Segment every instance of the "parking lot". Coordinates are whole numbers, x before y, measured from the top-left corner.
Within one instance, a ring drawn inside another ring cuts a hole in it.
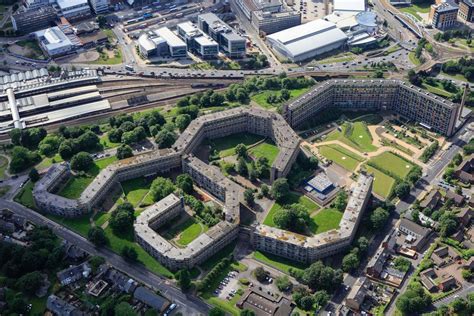
[[[218,288],[214,291],[214,295],[218,296],[220,299],[225,300],[230,300],[236,293],[239,288],[238,280],[239,272],[237,271],[231,271],[220,283]]]

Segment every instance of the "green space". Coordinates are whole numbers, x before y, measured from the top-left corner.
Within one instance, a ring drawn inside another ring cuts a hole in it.
[[[28,58],[42,60],[46,58],[43,54],[43,52],[38,44],[36,40],[21,40],[16,42],[16,45],[27,49],[30,51],[24,56]]]
[[[107,212],[100,212],[96,214],[93,219],[95,224],[95,225],[100,227],[106,223],[110,219],[111,213]]]
[[[353,123],[349,122],[342,124],[340,129],[336,129],[327,135],[326,141],[338,140],[354,148],[359,151],[364,152],[370,152],[374,151],[378,148],[372,144],[372,137],[365,123],[361,121],[358,121]]]
[[[203,269],[203,270],[208,271],[210,270],[225,258],[232,254],[234,249],[236,245],[235,243],[231,243],[219,251],[204,262],[199,266]]]
[[[6,157],[2,156],[0,156],[0,179],[4,179],[5,177],[5,172],[8,167],[8,161]]]
[[[109,52],[101,52],[99,57],[98,59],[94,61],[88,62],[89,64],[110,65],[122,64],[122,53],[121,48],[118,48],[113,50],[113,57],[109,56]]]
[[[253,258],[263,263],[273,267],[277,269],[286,273],[289,273],[290,269],[300,270],[304,270],[307,266],[302,263],[294,261],[281,257],[271,254],[259,251],[255,251],[253,254]]]
[[[385,152],[370,159],[369,162],[378,169],[385,173],[387,171],[400,179],[404,179],[412,169],[414,166],[414,164],[390,152]]]
[[[46,157],[35,167],[40,170],[43,169],[50,167],[52,164],[62,162],[64,161],[59,154],[55,154],[54,156],[50,157]]]
[[[364,114],[366,115],[359,116],[351,120],[351,122],[364,122],[369,125],[376,125],[382,122],[383,121],[383,117],[381,115],[377,114]]]
[[[85,215],[80,217],[71,219],[72,218],[66,218],[59,216],[52,215],[46,214],[45,216],[50,219],[68,228],[85,237],[87,237],[87,235],[91,227],[90,219],[89,215]]]
[[[467,81],[466,77],[461,74],[449,74],[445,72],[441,71],[440,74],[444,76],[448,77],[461,81],[463,81],[467,82]]]
[[[291,192],[289,196],[285,200],[286,203],[284,205],[277,202],[275,202],[264,220],[263,224],[268,226],[275,227],[276,226],[273,220],[273,217],[275,213],[284,208],[285,205],[300,204],[306,207],[310,213],[314,212],[320,208],[317,204],[307,197],[299,193]]]
[[[33,197],[33,193],[32,192],[34,187],[34,183],[30,181],[19,191],[19,193],[15,196],[14,200],[19,203],[27,207],[27,208],[34,209],[36,208]]]
[[[107,134],[105,133],[100,136],[100,142],[104,147],[104,149],[107,149],[119,147],[122,144],[120,143],[115,143],[110,141]]]
[[[266,141],[259,144],[249,150],[250,154],[256,158],[264,157],[268,159],[270,167],[272,165],[277,156],[279,152],[279,150],[277,146],[270,140],[266,140]]]
[[[442,87],[441,83],[438,83],[437,86],[433,86],[426,83],[423,83],[422,85],[424,89],[425,89],[432,93],[443,97],[448,98],[452,96],[452,93],[451,93],[447,91]]]
[[[131,247],[135,249],[138,255],[137,260],[145,266],[151,271],[158,274],[169,278],[173,278],[173,273],[159,263],[140,246],[134,241],[133,232],[119,236],[115,235],[110,227],[108,227],[104,230],[109,241],[109,247],[116,253],[120,254],[123,247],[126,246]]]
[[[118,159],[114,156],[105,158],[101,159],[95,161],[93,166],[89,170],[87,173],[83,173],[74,175],[68,180],[66,184],[58,193],[58,195],[71,199],[75,199],[79,198],[82,193],[85,189],[94,179],[99,173],[103,169]]]
[[[402,47],[397,44],[391,46],[385,51],[386,55],[388,55],[397,51],[401,49],[401,48]]]
[[[333,229],[337,229],[343,214],[342,212],[336,209],[324,209],[319,211],[316,215],[312,217],[312,222],[310,226],[310,229],[313,234],[319,234]]]
[[[468,44],[466,39],[462,39],[458,38],[454,40],[457,46],[459,46],[463,47],[467,49],[468,48],[473,54],[474,52],[474,45],[471,41],[471,44]]]
[[[407,7],[399,8],[400,11],[404,13],[408,13],[413,15],[414,17],[420,21],[422,21],[423,20],[421,16],[417,13],[425,13],[425,14],[429,13],[431,4],[435,3],[433,2],[435,1],[425,1],[421,3],[411,4],[411,5]]]
[[[421,65],[421,61],[416,57],[414,52],[410,52],[408,55],[410,62],[416,66],[417,66]]]
[[[251,100],[255,102],[259,105],[264,108],[269,109],[273,108],[281,104],[283,102],[272,103],[268,103],[267,100],[270,95],[275,95],[275,94],[279,95],[278,91],[272,90],[267,90],[260,92],[251,96]],[[290,100],[296,98],[305,93],[311,89],[311,86],[306,88],[288,90],[290,91]]]
[[[168,240],[176,238],[178,236],[176,243],[181,246],[186,246],[199,236],[202,233],[206,231],[208,227],[200,223],[193,217],[190,216],[185,220],[176,225],[173,225],[165,230],[162,234]]]
[[[376,194],[384,198],[387,198],[390,194],[394,185],[395,185],[395,181],[396,180],[382,172],[377,169],[367,165],[363,166],[368,172],[374,174],[373,190]]]
[[[316,60],[315,63],[320,64],[330,64],[335,63],[348,62],[354,60],[356,57],[357,56],[352,53],[348,52],[345,52],[332,57],[324,58],[326,59]]]
[[[319,152],[326,158],[330,160],[339,165],[345,169],[349,171],[354,171],[360,162],[365,161],[362,157],[338,145],[333,144],[331,145],[326,145],[319,147]]]
[[[235,154],[235,147],[241,143],[247,146],[253,145],[263,140],[265,138],[254,134],[246,133],[240,133],[234,134],[228,136],[215,139],[209,140],[209,144],[211,147],[211,151],[216,150],[221,158],[227,157]]]
[[[137,178],[121,182],[122,189],[126,198],[126,200],[136,207],[141,204],[140,203],[148,193],[151,185],[151,183],[143,178]]]

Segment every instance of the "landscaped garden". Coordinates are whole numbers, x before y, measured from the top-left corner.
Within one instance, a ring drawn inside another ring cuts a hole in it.
[[[320,207],[306,196],[299,194],[301,193],[292,192],[285,200],[285,205],[279,203],[275,202],[267,215],[263,223],[264,224],[272,227],[276,227],[276,226],[273,220],[273,216],[279,211],[284,208],[284,206],[294,204],[300,204],[304,206],[311,213],[319,209]]]
[[[360,162],[364,161],[364,158],[336,144],[332,144],[330,145],[326,145],[319,147],[319,151],[321,155],[339,165],[345,169],[349,171],[355,171],[356,167],[358,166]]]
[[[167,239],[173,241],[177,246],[184,247],[186,246],[194,240],[200,235],[208,230],[208,227],[194,218],[190,216],[185,216],[188,218],[184,219],[179,218],[177,223],[172,223],[163,230],[160,234]]]
[[[371,166],[376,168],[383,172],[388,174],[392,174],[400,179],[404,179],[412,169],[414,166],[414,164],[390,152],[385,152],[370,159],[368,163],[372,165]]]
[[[387,198],[390,194],[395,184],[395,179],[394,179],[388,175],[377,169],[367,165],[363,167],[370,173],[374,175],[373,190],[376,194],[384,198]]]
[[[216,151],[219,157],[222,158],[229,156],[235,155],[235,147],[239,144],[243,144],[249,147],[265,139],[264,137],[258,135],[247,133],[238,133],[234,134],[228,136],[210,140],[208,142],[211,148],[211,152]]]
[[[269,109],[276,107],[276,106],[281,104],[282,102],[281,100],[277,102],[270,103],[267,101],[271,101],[272,96],[276,96],[276,97],[281,99],[281,92],[279,93],[275,92],[277,91],[270,90],[267,90],[260,92],[251,96],[251,100],[255,102],[259,105],[264,108]],[[306,87],[308,88],[293,89],[289,90],[290,95],[289,100],[296,98],[309,91],[311,87]]]
[[[340,129],[337,129],[330,133],[325,140],[327,141],[338,140],[352,147],[361,152],[370,152],[374,151],[378,148],[372,144],[372,137],[369,131],[365,122],[358,121],[353,123],[351,122],[346,122],[341,125]]]

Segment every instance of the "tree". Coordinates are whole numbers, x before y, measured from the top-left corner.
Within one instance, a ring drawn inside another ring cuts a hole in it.
[[[191,194],[194,190],[193,189],[193,181],[190,175],[186,174],[180,174],[182,175],[178,175],[176,179],[176,186],[180,189],[185,193],[187,194]]]
[[[255,312],[251,310],[248,309],[244,309],[240,311],[240,316],[255,316]]]
[[[89,259],[89,263],[92,269],[92,272],[95,273],[100,266],[105,263],[105,259],[103,257],[99,256],[93,256]]]
[[[280,98],[284,101],[286,101],[290,99],[291,95],[289,90],[287,89],[282,89],[280,94]]]
[[[453,179],[455,171],[454,168],[447,168],[445,171],[444,175],[443,176],[444,180],[448,181],[446,182],[451,182]]]
[[[345,210],[347,203],[348,196],[346,192],[343,190],[342,190],[337,194],[336,198],[332,204],[332,208],[333,207],[342,212],[343,211]]]
[[[307,227],[311,220],[307,208],[300,204],[292,204],[280,210],[275,213],[273,219],[276,226],[282,229],[289,230],[294,232],[301,233],[305,232]]]
[[[420,314],[428,308],[431,304],[431,296],[428,295],[420,284],[415,282],[409,285],[407,290],[402,294],[399,297],[396,302],[396,306],[400,312],[404,315],[416,315]]]
[[[115,234],[125,233],[131,231],[133,227],[134,220],[135,220],[134,214],[134,210],[133,205],[127,202],[120,205],[113,211],[110,218],[109,223]]]
[[[31,151],[24,147],[20,146],[14,146],[11,155],[10,167],[9,168],[11,173],[16,173],[20,172],[41,161],[40,155],[36,152]]]
[[[400,198],[402,198],[409,194],[410,190],[410,185],[406,182],[402,181],[404,182],[399,183],[395,188],[395,194]]]
[[[98,24],[100,28],[104,28],[105,27],[107,22],[106,18],[102,15],[98,15],[96,19],[97,19]]]
[[[99,247],[106,245],[108,241],[106,236],[104,230],[100,227],[95,226],[90,229],[88,233],[88,240],[92,242],[95,245]]]
[[[455,215],[451,212],[447,212],[442,215],[441,216],[439,220],[439,227],[440,235],[443,237],[448,237],[452,235],[456,230],[457,226],[457,223]]]
[[[179,270],[176,274],[176,278],[178,282],[178,286],[180,286],[181,290],[185,291],[189,289],[191,285],[191,279],[188,270],[184,269],[185,270]]]
[[[35,294],[36,291],[40,289],[43,284],[44,279],[42,275],[39,271],[33,271],[35,272],[31,272],[24,275],[17,281],[16,286],[20,289],[25,293],[31,295]]]
[[[126,302],[120,302],[119,304],[115,306],[114,311],[114,315],[117,316],[134,316],[138,315],[134,310],[130,304]]]
[[[108,132],[107,136],[110,142],[115,143],[120,143],[122,138],[123,130],[122,130],[118,128],[116,129],[112,129]]]
[[[369,244],[369,242],[367,238],[363,236],[362,236],[358,238],[357,242],[357,246],[359,249],[361,253],[365,253],[367,251]]]
[[[262,184],[261,189],[260,187],[262,195],[266,197],[267,195],[268,197],[269,191],[270,191],[268,186],[266,184]]]
[[[58,150],[60,145],[63,140],[64,139],[60,136],[54,135],[48,135],[39,143],[38,148],[40,153],[46,156],[51,156],[55,154]]]
[[[134,247],[124,246],[123,247],[121,251],[121,255],[127,260],[133,262],[137,261],[138,255],[138,254]]]
[[[9,133],[10,139],[11,137],[12,144],[17,146],[21,145],[21,138],[22,134],[21,129],[15,128],[9,131]]]
[[[393,260],[394,266],[397,270],[404,272],[408,272],[411,266],[411,262],[405,258],[404,258],[400,256],[398,257],[397,257]]]
[[[292,285],[291,281],[289,280],[288,276],[284,275],[285,276],[280,276],[276,278],[276,284],[279,290],[282,291],[286,291],[290,289]]]
[[[90,154],[86,152],[80,152],[75,155],[72,158],[70,162],[71,169],[78,171],[87,171],[91,168],[94,163],[92,158]]]
[[[302,283],[306,285],[311,289],[316,290],[325,290],[331,292],[337,288],[342,282],[342,271],[338,270],[334,270],[332,267],[326,266],[320,261],[317,261],[304,270],[301,274],[297,276],[298,280]]]
[[[150,193],[152,198],[155,202],[160,200],[172,193],[174,192],[175,188],[175,187],[171,180],[166,178],[160,177],[158,177],[152,182],[149,193]]]
[[[289,185],[286,178],[279,178],[273,182],[271,190],[271,194],[276,201],[279,202],[283,201],[288,195],[289,195],[290,191]]]
[[[172,132],[165,129],[158,132],[158,133],[155,139],[155,141],[159,148],[169,148],[174,144],[176,136],[173,132]]]
[[[236,154],[238,158],[246,158],[247,156],[247,148],[244,144],[240,143],[235,148],[235,154]]]
[[[270,167],[268,158],[264,157],[259,157],[256,162],[256,169],[259,177],[263,178],[264,177],[269,177],[270,171]]]
[[[356,254],[351,252],[345,256],[344,257],[342,263],[342,268],[344,272],[349,272],[353,271],[357,269],[360,263],[360,261],[357,255]]]
[[[74,150],[73,145],[71,141],[65,141],[60,144],[58,151],[59,154],[63,160],[68,160],[73,156],[75,151]]]
[[[328,293],[324,290],[322,290],[314,293],[313,297],[315,302],[316,308],[316,309],[320,309],[327,305],[328,300],[329,302],[330,297]]]
[[[384,227],[389,217],[389,212],[386,210],[380,207],[379,207],[374,210],[370,216],[370,221],[374,230],[379,230]]]
[[[219,308],[217,307],[212,308],[209,312],[209,316],[225,316],[225,312]]]
[[[244,198],[247,204],[249,205],[253,205],[255,200],[254,193],[252,189],[246,189],[244,192]]]
[[[462,155],[459,153],[457,153],[453,158],[452,160],[453,164],[457,166],[460,165],[463,159],[462,160]]]
[[[254,274],[256,278],[259,282],[264,282],[268,276],[270,274],[264,268],[259,266],[254,270]]]
[[[248,169],[247,164],[244,158],[240,157],[236,166],[236,170],[240,175],[244,176],[248,174]]]
[[[29,173],[29,179],[33,182],[34,182],[38,181],[40,177],[38,172],[36,168],[32,168]]]
[[[188,114],[181,114],[176,117],[175,123],[179,130],[182,132],[186,129],[191,122],[191,116]]]
[[[123,159],[128,158],[133,156],[133,152],[132,148],[128,145],[121,145],[121,146],[117,148],[116,157],[119,159]]]

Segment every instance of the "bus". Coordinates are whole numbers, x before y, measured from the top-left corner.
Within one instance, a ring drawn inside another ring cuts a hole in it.
[[[133,73],[134,69],[131,65],[125,65],[125,69],[129,71],[132,71]]]

